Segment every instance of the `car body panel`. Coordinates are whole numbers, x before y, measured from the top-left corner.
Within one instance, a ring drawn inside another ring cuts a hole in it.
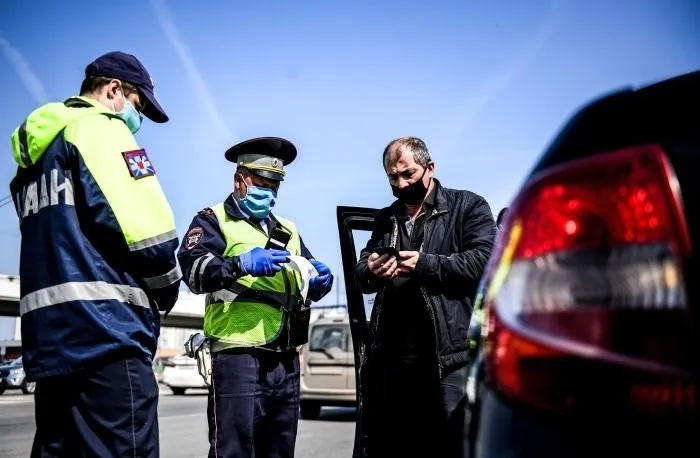
[[[184,394],[185,390],[190,389],[208,389],[203,379],[198,370],[196,360],[185,355],[170,358],[167,362],[162,374],[161,383],[167,386],[176,394]]]
[[[301,387],[300,394],[302,402],[311,401],[317,402],[321,405],[352,405],[356,404],[354,355],[348,317],[335,317],[333,318],[321,318],[311,323],[309,333],[309,343],[304,346],[301,367]]]
[[[595,100],[578,111],[563,127],[534,166],[517,195],[530,183],[543,174],[572,161],[639,145],[658,144],[664,149],[679,182],[670,184],[680,190],[682,208],[694,246],[700,241],[700,126],[700,72],[694,72],[638,89],[626,88]],[[693,432],[699,425],[654,423],[629,415],[622,420],[603,411],[593,417],[568,417],[540,411],[493,391],[486,373],[486,387],[482,393],[477,449],[477,458],[496,458],[612,456],[700,456],[700,445]],[[697,256],[691,255],[684,259],[682,265],[690,311],[689,317],[695,329],[700,329],[700,314],[698,310],[700,287],[695,281],[699,270]],[[700,347],[700,332],[694,336],[696,346],[687,350],[693,352]],[[694,372],[700,374],[700,364]]]
[[[33,394],[35,390],[36,384],[35,382],[30,382],[26,379],[26,375],[23,369],[22,361],[22,357],[20,357],[0,365],[0,394],[4,393],[7,390],[21,390],[25,394]]]

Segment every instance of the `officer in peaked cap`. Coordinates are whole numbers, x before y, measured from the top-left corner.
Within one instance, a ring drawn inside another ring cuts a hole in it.
[[[206,294],[204,333],[210,345],[212,373],[208,412],[210,436],[210,456],[227,457],[292,458],[294,454],[299,410],[299,350],[308,339],[310,302],[319,300],[331,290],[333,277],[328,267],[314,258],[306,246],[292,221],[272,213],[280,185],[286,174],[285,167],[295,160],[298,151],[290,141],[275,137],[262,137],[240,142],[226,151],[226,159],[237,164],[233,192],[223,201],[201,211],[195,216],[180,246],[178,258],[190,290],[197,294]],[[319,273],[310,279],[307,300],[300,295],[300,277],[298,272],[285,265],[291,255],[305,257]],[[309,410],[301,408],[303,416]],[[252,389],[250,383],[258,384]]]

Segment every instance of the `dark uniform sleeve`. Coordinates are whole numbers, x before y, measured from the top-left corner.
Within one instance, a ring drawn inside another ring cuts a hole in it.
[[[177,255],[183,274],[183,279],[193,293],[200,294],[213,292],[230,287],[240,275],[237,257],[227,257],[223,255],[226,245],[224,237],[220,230],[217,219],[213,211],[208,208],[199,212],[193,219],[182,241]]]
[[[314,302],[317,302],[327,295],[331,291],[334,279],[334,275],[328,288],[324,288],[323,290],[316,290],[308,292],[308,299]],[[315,259],[305,244],[303,240],[300,235],[301,255],[308,260]]]

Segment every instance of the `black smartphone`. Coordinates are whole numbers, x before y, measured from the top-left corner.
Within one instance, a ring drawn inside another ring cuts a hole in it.
[[[393,247],[387,246],[385,247],[378,247],[373,250],[373,252],[378,254],[380,257],[385,254],[387,254],[391,257],[392,256],[399,257],[399,253],[397,249]]]
[[[291,234],[278,226],[274,229],[270,235],[266,244],[265,249],[274,249],[285,250],[288,243],[291,238]]]

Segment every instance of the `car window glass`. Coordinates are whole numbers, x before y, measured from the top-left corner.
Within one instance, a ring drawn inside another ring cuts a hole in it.
[[[364,249],[371,235],[371,231],[357,230],[353,230],[352,235],[355,246],[355,252],[358,259],[362,249]],[[363,294],[363,298],[365,307],[365,312],[367,321],[369,321],[371,316],[371,312],[374,304],[375,294]]]
[[[332,348],[336,348],[344,351],[348,351],[347,345],[347,341],[345,338],[345,328],[337,326],[317,326],[313,329],[309,344],[309,349],[313,351],[316,350],[328,350]]]

